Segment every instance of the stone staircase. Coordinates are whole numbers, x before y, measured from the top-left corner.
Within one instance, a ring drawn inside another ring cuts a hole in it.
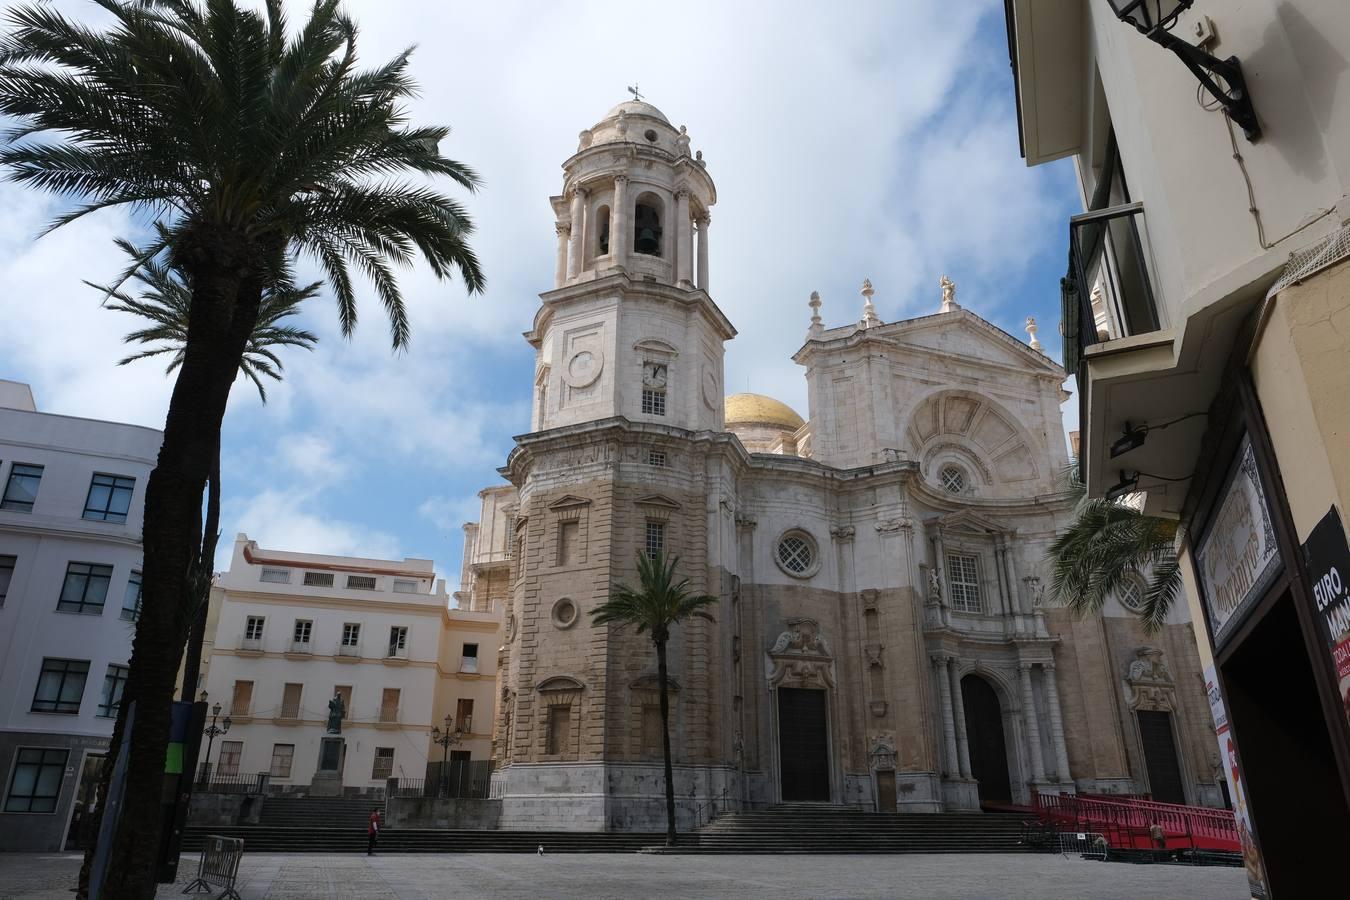
[[[379,808],[383,813],[384,801],[377,798],[325,798],[270,796],[263,801],[258,827],[352,829],[364,834],[373,808]]]
[[[824,854],[907,853],[1012,853],[1026,850],[1020,843],[1023,815],[1011,812],[964,812],[933,814],[877,813],[851,808],[806,804],[786,804],[759,810],[724,814],[698,831],[682,836],[674,849],[651,846],[651,851],[718,854],[785,853]]]
[[[535,853],[541,844],[547,853],[622,853],[635,852],[660,841],[662,835],[588,832],[514,831],[477,831],[387,828],[382,830],[378,846],[379,853]],[[212,827],[190,826],[185,830],[182,846],[183,853],[199,853],[206,834],[242,838],[246,854],[293,853],[364,853],[367,845],[365,823],[359,828],[251,826]]]

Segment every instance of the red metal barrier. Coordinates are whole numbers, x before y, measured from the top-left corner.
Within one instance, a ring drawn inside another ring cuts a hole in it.
[[[1149,829],[1155,823],[1162,828],[1167,849],[1209,849],[1242,852],[1234,817],[1231,811],[1156,802],[1137,798],[1038,794],[1034,797],[1040,820],[1063,830],[1072,829],[1102,833],[1112,847],[1146,849],[1156,846]]]

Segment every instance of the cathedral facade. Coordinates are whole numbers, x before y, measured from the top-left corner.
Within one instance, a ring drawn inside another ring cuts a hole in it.
[[[672,743],[679,814],[686,825],[703,805],[815,802],[882,810],[932,812],[1029,803],[1034,792],[1148,793],[1159,800],[1221,806],[1215,742],[1191,623],[1182,608],[1160,633],[1146,635],[1131,608],[1142,597],[1143,579],[1097,615],[1082,617],[1043,602],[1049,578],[1046,549],[1072,517],[1075,499],[1062,485],[1067,456],[1060,413],[1065,372],[1038,347],[1015,338],[960,305],[946,277],[935,313],[889,324],[878,318],[865,282],[860,319],[827,329],[815,294],[806,339],[795,355],[808,383],[809,419],[770,397],[724,393],[723,353],[736,331],[709,294],[709,213],[717,193],[700,154],[657,108],[637,100],[620,104],[581,136],[557,198],[557,273],[525,337],[536,350],[533,420],[501,470],[510,485],[484,490],[481,522],[468,526],[462,587],[476,605],[503,601],[506,622],[499,657],[493,795],[502,801],[502,826],[659,831],[665,820],[655,653],[646,635],[591,624],[589,614],[619,581],[634,581],[639,552],[673,553],[697,589],[720,597],[714,617],[677,626],[670,645]]]

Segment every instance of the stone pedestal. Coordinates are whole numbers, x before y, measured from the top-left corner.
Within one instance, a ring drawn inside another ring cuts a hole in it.
[[[974,811],[980,809],[978,782],[972,779],[949,778],[942,781],[943,797],[946,811]]]
[[[343,783],[342,773],[345,760],[345,740],[337,735],[321,738],[318,764],[310,788],[310,796],[323,797],[336,797],[342,795]]]

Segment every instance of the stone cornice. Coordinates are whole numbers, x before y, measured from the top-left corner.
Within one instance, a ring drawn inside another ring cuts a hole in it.
[[[84,520],[66,520],[55,517],[34,517],[30,514],[12,513],[0,515],[0,534],[35,535],[58,538],[75,541],[109,544],[141,550],[141,542],[138,536],[125,532],[104,531],[92,526],[96,523],[85,524]],[[24,521],[16,521],[14,517],[24,515]],[[68,521],[70,525],[62,526],[61,521]]]
[[[554,308],[561,304],[607,291],[616,291],[621,300],[633,297],[648,297],[686,307],[696,307],[719,332],[722,340],[731,340],[737,333],[735,327],[706,292],[702,290],[687,290],[658,282],[635,281],[622,271],[596,279],[577,282],[540,294],[541,304],[530,330],[524,333],[526,340],[537,349],[542,345],[543,333],[552,317]]]

